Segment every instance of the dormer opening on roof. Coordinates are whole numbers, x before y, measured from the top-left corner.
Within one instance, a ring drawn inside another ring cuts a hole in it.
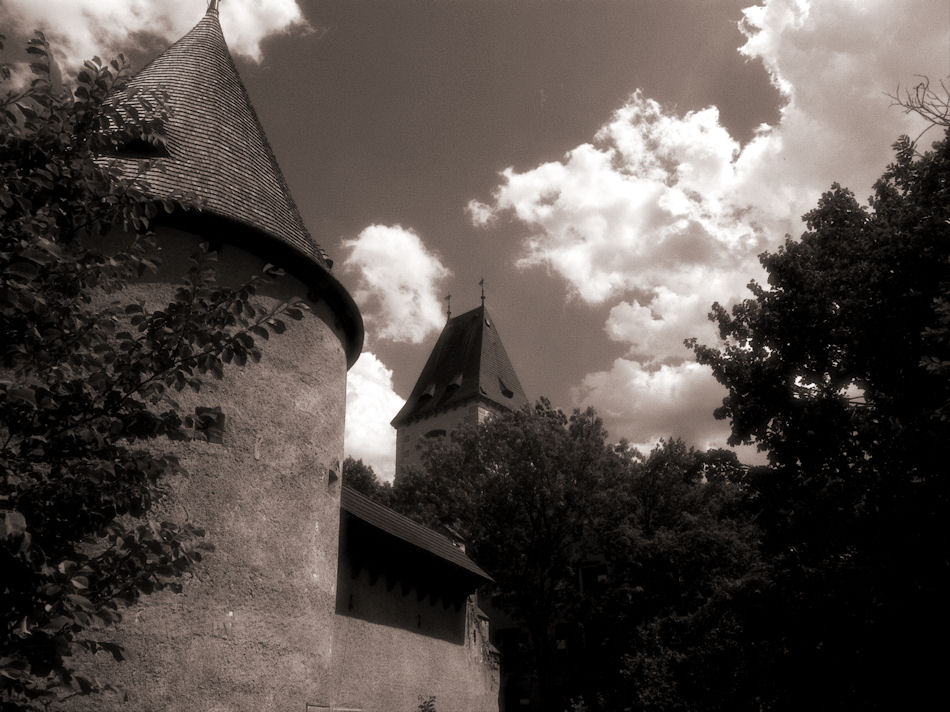
[[[435,391],[435,383],[430,383],[426,388],[420,395],[418,399],[420,403],[428,400],[434,397]]]
[[[514,396],[514,392],[505,384],[501,377],[498,377],[498,382],[499,388],[503,396],[510,399]]]

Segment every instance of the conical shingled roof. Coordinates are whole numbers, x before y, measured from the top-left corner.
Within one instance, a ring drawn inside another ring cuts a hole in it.
[[[204,211],[238,222],[272,236],[326,268],[333,264],[305,227],[229,52],[219,22],[214,3],[194,28],[150,63],[129,82],[130,87],[168,92],[170,116],[166,126],[166,146],[169,156],[155,160],[164,168],[147,171],[146,178],[153,192],[160,196],[181,193],[195,194],[204,204]]]
[[[515,410],[529,403],[488,310],[482,305],[447,322],[406,403],[390,424],[395,427],[419,418],[474,401],[486,401],[506,410]]]

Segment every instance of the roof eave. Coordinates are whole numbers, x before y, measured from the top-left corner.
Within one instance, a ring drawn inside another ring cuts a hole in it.
[[[360,310],[350,293],[323,263],[279,237],[263,231],[257,227],[211,211],[199,212],[175,212],[161,219],[169,224],[196,231],[200,234],[216,234],[222,243],[231,245],[279,267],[309,288],[308,299],[314,302],[324,300],[330,308],[335,318],[334,327],[342,331],[347,368],[351,368],[359,358],[365,338],[365,329]]]

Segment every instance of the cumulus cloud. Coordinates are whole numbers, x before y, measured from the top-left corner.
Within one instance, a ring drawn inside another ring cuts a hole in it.
[[[509,168],[502,172],[503,183],[495,192],[490,215],[482,205],[477,216],[479,225],[491,218],[510,215],[534,229],[518,264],[523,268],[544,265],[565,278],[576,296],[589,303],[600,303],[633,289],[649,289],[675,281],[697,282],[697,268],[717,271],[717,278],[760,250],[765,240],[761,217],[749,206],[732,199],[739,177],[737,168],[738,144],[718,122],[718,109],[710,108],[681,116],[667,115],[659,104],[637,92],[598,132],[593,142],[571,149],[561,161],[550,162],[521,173]]]
[[[917,116],[907,116],[892,106],[887,94],[916,83],[921,74],[938,80],[948,74],[948,19],[946,3],[941,0],[877,0],[866,2],[851,0],[772,0],[744,10],[741,28],[748,39],[739,51],[751,60],[760,61],[785,99],[779,124],[765,131],[762,139],[745,148],[739,162],[743,177],[739,190],[740,198],[778,215],[787,203],[794,218],[813,205],[819,193],[835,181],[851,186],[859,197],[869,195],[871,184],[891,159],[890,146],[901,132],[916,137],[925,125]]]
[[[714,298],[708,293],[714,290],[699,290],[695,293],[685,295],[679,294],[665,287],[659,287],[645,302],[648,306],[641,304],[639,300],[622,301],[611,308],[605,329],[612,340],[630,345],[629,355],[647,361],[674,363],[687,359],[690,355],[683,343],[683,334],[692,331],[694,336],[704,343],[715,341],[716,335],[714,325],[707,320],[697,325],[697,314],[705,314]]]
[[[493,223],[495,216],[494,212],[491,206],[474,199],[471,199],[466,207],[466,211],[475,226],[486,227]]]
[[[355,239],[343,241],[343,247],[348,251],[343,266],[344,271],[358,274],[358,284],[353,296],[359,304],[372,336],[396,342],[420,343],[430,332],[440,330],[445,322],[440,285],[451,273],[441,262],[438,256],[428,251],[421,239],[414,231],[397,226],[372,225],[364,229]]]
[[[622,435],[642,449],[647,450],[661,437],[679,437],[698,448],[724,447],[728,436],[728,425],[712,418],[684,418],[684,404],[689,403],[688,408],[710,413],[722,402],[723,390],[707,369],[693,362],[649,367],[636,360],[621,358],[615,361],[610,370],[588,374],[573,393],[578,402],[596,404],[598,411],[611,425],[615,435]]]
[[[371,466],[380,479],[390,481],[394,479],[395,467],[396,433],[389,423],[406,401],[395,393],[392,380],[393,372],[372,353],[364,352],[348,373],[344,447],[346,454]]]
[[[131,48],[130,44],[138,38],[153,38],[160,47],[178,39],[197,23],[206,7],[204,0],[67,0],[4,0],[1,14],[6,30],[30,35],[35,28],[45,32],[61,65],[69,72],[87,59],[97,56],[107,59]],[[295,0],[229,0],[221,4],[219,13],[223,31],[232,52],[258,62],[261,58],[261,41],[270,35],[310,31],[310,27]]]
[[[678,114],[636,91],[606,122],[591,140],[566,152],[562,158],[524,171],[506,168],[489,201],[470,201],[469,212],[474,224],[486,227],[503,220],[514,220],[530,229],[518,265],[523,269],[542,267],[563,278],[574,298],[593,305],[611,304],[605,330],[611,339],[629,345],[629,352],[608,370],[589,374],[575,391],[578,403],[589,403],[603,411],[615,435],[643,443],[676,433],[698,444],[724,442],[726,425],[711,418],[724,393],[708,372],[691,361],[681,342],[692,335],[709,344],[716,338],[705,317],[713,300],[728,303],[743,297],[749,278],[762,278],[756,255],[801,231],[800,217],[835,180],[851,187],[858,196],[868,195],[874,180],[892,158],[890,146],[901,132],[916,136],[924,124],[894,108],[886,93],[914,84],[917,73],[941,79],[947,71],[947,4],[941,0],[767,0],[744,11],[740,26],[746,43],[738,50],[751,61],[761,62],[782,97],[779,123],[761,126],[743,146],[722,126],[716,106]]]

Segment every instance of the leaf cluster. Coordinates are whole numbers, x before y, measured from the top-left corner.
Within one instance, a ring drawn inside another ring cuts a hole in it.
[[[342,478],[343,484],[385,506],[389,506],[392,498],[392,485],[388,482],[380,481],[372,467],[363,463],[362,459],[355,459],[349,456],[344,459],[342,467]]]
[[[195,437],[194,418],[183,414],[175,394],[187,388],[198,393],[205,377],[222,378],[225,364],[259,360],[259,342],[287,329],[284,318],[301,319],[305,305],[294,302],[263,309],[252,301],[262,281],[280,275],[277,269],[234,289],[215,282],[214,255],[201,250],[167,304],[154,307],[125,297],[124,287],[156,267],[155,245],[147,230],[158,211],[184,208],[177,200],[155,201],[142,180],[102,156],[131,139],[160,145],[166,112],[163,97],[117,93],[128,73],[124,62],[86,62],[71,95],[53,85],[46,40],[39,34],[28,45],[35,77],[27,88],[0,100],[0,519],[0,613],[0,698],[4,709],[43,709],[57,699],[113,689],[74,670],[73,654],[104,652],[121,661],[123,649],[109,636],[123,606],[159,589],[180,590],[182,577],[201,559],[203,530],[192,524],[160,521],[149,512],[164,495],[163,480],[184,473],[177,459],[163,450],[159,443]],[[122,227],[137,234],[123,250],[107,255],[95,248],[97,236]]]

